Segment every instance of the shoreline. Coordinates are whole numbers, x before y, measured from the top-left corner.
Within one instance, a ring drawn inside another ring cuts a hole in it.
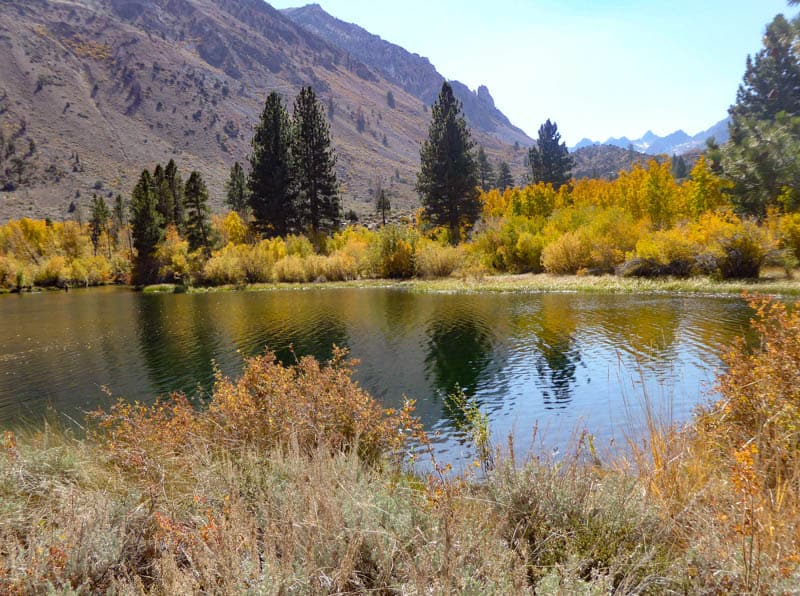
[[[188,287],[175,284],[159,284],[143,287],[143,293],[202,293],[244,291],[248,292],[290,290],[370,288],[396,289],[419,293],[461,293],[484,292],[509,293],[542,293],[546,292],[604,294],[663,294],[714,295],[730,296],[745,293],[784,296],[800,296],[800,279],[774,276],[765,276],[755,280],[715,280],[707,277],[650,279],[644,278],[625,278],[612,275],[596,276],[561,276],[542,273],[538,274],[507,274],[473,278],[408,279],[404,280],[380,279],[357,280],[340,282],[270,283]]]

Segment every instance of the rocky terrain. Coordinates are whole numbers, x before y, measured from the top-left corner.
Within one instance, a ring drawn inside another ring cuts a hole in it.
[[[413,186],[419,158],[419,147],[429,123],[431,95],[422,95],[407,83],[415,69],[401,61],[405,74],[398,77],[376,64],[367,64],[354,53],[313,33],[260,0],[3,0],[0,4],[0,148],[0,221],[20,216],[65,218],[72,203],[86,210],[92,194],[128,196],[141,169],[174,158],[185,177],[191,169],[201,170],[209,184],[213,206],[221,209],[224,184],[234,160],[246,161],[252,132],[268,92],[278,90],[290,105],[301,86],[311,85],[324,103],[330,119],[345,207],[367,217],[374,211],[371,194],[378,180],[389,191],[396,211],[408,213],[419,205]],[[522,172],[527,137],[498,112],[486,109],[470,120],[476,140],[485,147],[492,160],[506,159],[517,174]],[[435,75],[421,59],[418,77],[433,90]],[[483,107],[492,103],[487,90],[470,95]]]
[[[345,22],[329,14],[318,4],[311,4],[301,7],[284,9],[283,13],[308,31],[324,39],[331,44],[344,50],[365,64],[377,71],[387,80],[402,88],[428,105],[434,102],[445,79],[427,59],[370,33],[358,25]],[[472,128],[490,134],[507,143],[531,146],[535,142],[521,130],[513,125],[504,114],[497,109],[487,86],[481,86],[474,92],[460,81],[450,81],[456,96],[462,103],[467,121]]]

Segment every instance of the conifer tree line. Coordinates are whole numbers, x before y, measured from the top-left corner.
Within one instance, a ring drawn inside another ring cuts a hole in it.
[[[180,234],[187,238],[191,250],[200,250],[209,255],[213,243],[213,238],[208,201],[208,191],[200,172],[192,171],[185,185],[173,159],[166,166],[156,165],[152,174],[145,168],[132,192],[129,208],[132,243],[136,251],[133,267],[133,279],[136,284],[150,283],[158,278],[157,247],[164,238],[167,229],[170,225]],[[115,217],[121,220],[124,209],[119,198],[115,210]]]
[[[252,152],[249,159],[250,171],[246,181],[247,204],[252,212],[254,227],[264,236],[282,236],[295,232],[329,233],[341,226],[342,216],[338,182],[336,174],[336,155],[332,145],[324,108],[311,87],[304,87],[295,99],[291,118],[278,93],[273,92],[268,96],[252,141]],[[241,189],[242,171],[232,172],[228,189]]]
[[[252,221],[252,226],[259,235],[268,237],[308,231],[312,235],[329,233],[340,227],[342,217],[338,183],[335,170],[336,160],[324,109],[311,87],[305,87],[297,94],[291,118],[279,95],[274,91],[268,96],[253,138],[248,174],[239,162],[234,163],[226,187],[225,203],[245,221]],[[173,159],[165,166],[158,164],[153,171],[143,171],[132,193],[130,204],[130,220],[133,248],[137,249],[134,264],[134,282],[138,284],[150,283],[158,278],[156,251],[169,225],[188,241],[190,250],[201,251],[208,258],[215,241],[211,224],[208,190],[200,172],[192,171],[184,184]],[[109,220],[110,215],[107,205],[105,213],[98,204],[92,208],[97,211],[97,222]],[[102,231],[98,222],[93,237],[99,238]]]
[[[418,174],[416,189],[421,199],[426,219],[435,225],[449,228],[451,242],[458,242],[464,232],[474,225],[480,212],[479,192],[496,188],[504,190],[515,185],[509,164],[504,161],[499,162],[496,174],[482,146],[474,151],[475,145],[464,117],[461,104],[454,96],[450,83],[444,82],[438,98],[431,109],[432,117],[427,139],[423,143],[420,154],[420,170]],[[530,180],[553,185],[556,190],[569,181],[573,163],[565,144],[560,141],[557,125],[548,119],[539,130],[538,144],[529,150]]]

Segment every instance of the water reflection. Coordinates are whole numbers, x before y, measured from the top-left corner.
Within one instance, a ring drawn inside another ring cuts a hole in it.
[[[219,293],[155,296],[110,289],[77,293],[0,297],[0,424],[13,424],[21,415],[41,415],[48,403],[75,418],[106,399],[99,387],[106,385],[117,395],[146,401],[171,390],[196,393],[198,383],[207,391],[213,382],[214,366],[233,377],[240,372],[243,358],[271,348],[284,363],[306,354],[328,360],[333,344],[348,348],[360,362],[356,380],[389,407],[398,407],[405,395],[418,399],[417,412],[429,428],[442,429],[445,441],[462,414],[447,397],[458,385],[489,414],[494,434],[502,440],[507,432],[527,433],[535,425],[552,425],[557,437],[570,435],[579,423],[599,436],[612,431],[624,414],[622,399],[648,390],[653,395],[670,394],[678,416],[688,416],[720,364],[719,352],[746,329],[750,312],[741,299],[662,296],[596,296],[573,294],[419,294],[387,289],[293,290],[258,293]]]
[[[457,402],[452,399],[452,395],[459,389],[469,397],[475,396],[479,384],[492,358],[493,344],[489,329],[484,319],[485,313],[466,304],[457,308],[447,308],[445,304],[437,306],[432,315],[427,331],[428,341],[425,362],[427,375],[443,399],[443,415],[452,421],[460,424],[464,422],[464,415]]]

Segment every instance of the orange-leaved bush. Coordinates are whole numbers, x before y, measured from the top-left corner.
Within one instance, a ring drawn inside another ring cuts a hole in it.
[[[150,405],[120,401],[108,411],[98,410],[90,415],[99,422],[100,431],[96,435],[117,463],[149,476],[170,460],[200,449],[253,449],[265,450],[295,446],[308,455],[322,447],[335,452],[356,450],[363,461],[376,464],[384,457],[399,453],[409,437],[424,439],[420,423],[413,416],[413,402],[407,401],[401,410],[384,409],[352,379],[352,367],[356,362],[347,360],[347,350],[334,348],[332,359],[323,365],[311,357],[302,357],[295,365],[283,366],[271,352],[247,360],[242,377],[236,381],[217,374],[212,398],[206,407],[195,408],[184,395],[176,394]]]

